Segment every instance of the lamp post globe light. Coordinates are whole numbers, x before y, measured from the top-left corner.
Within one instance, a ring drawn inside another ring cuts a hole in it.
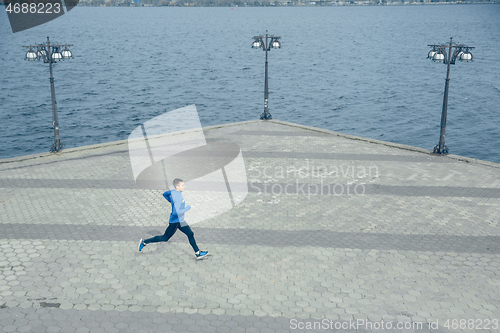
[[[448,99],[449,83],[450,65],[455,63],[457,59],[463,62],[468,62],[473,60],[473,54],[469,51],[475,48],[462,44],[454,44],[451,37],[450,42],[445,44],[435,45],[427,45],[432,48],[428,54],[428,58],[435,62],[442,62],[447,65],[447,75],[445,83],[445,87],[440,128],[440,137],[438,145],[434,147],[433,153],[438,154],[448,154],[449,150],[445,145],[445,135],[447,112]]]
[[[279,41],[281,37],[268,35],[267,30],[265,36],[253,36],[254,41],[252,44],[252,48],[257,49],[262,48],[266,52],[265,65],[265,76],[264,99],[264,111],[260,117],[261,120],[265,120],[272,119],[272,117],[268,109],[268,52],[271,48],[277,49],[281,48],[281,42]]]
[[[55,91],[52,64],[64,59],[69,59],[73,57],[72,53],[68,48],[68,46],[73,46],[73,44],[56,44],[50,43],[49,37],[47,37],[47,42],[42,44],[23,46],[30,49],[25,53],[25,59],[29,61],[42,60],[46,63],[49,63],[51,92],[53,113],[53,123],[55,139],[54,143],[50,149],[50,152],[58,152],[62,149],[63,145],[59,137],[59,128],[57,116],[57,103],[55,97]]]

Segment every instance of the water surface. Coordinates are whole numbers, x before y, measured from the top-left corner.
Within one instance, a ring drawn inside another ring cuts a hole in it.
[[[252,36],[268,32],[282,37],[282,49],[269,52],[270,93],[269,108],[273,118],[356,135],[431,149],[437,144],[447,66],[427,61],[428,44],[448,42],[449,38],[475,47],[473,63],[457,63],[451,69],[446,143],[451,153],[500,163],[499,107],[500,103],[500,5],[431,5],[427,6],[382,6],[249,8],[190,8],[156,7],[150,8],[78,7],[57,20],[12,35],[5,12],[0,13],[0,158],[4,158],[47,151],[53,142],[52,116],[48,64],[24,61],[25,45],[45,42],[47,35],[54,41],[73,44],[74,58],[55,65],[54,71],[61,137],[66,148],[124,139],[138,125],[162,113],[196,103],[203,126],[257,119],[263,110],[264,51],[251,49]]]

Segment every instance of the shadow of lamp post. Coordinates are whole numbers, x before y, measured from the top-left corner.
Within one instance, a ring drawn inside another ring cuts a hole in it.
[[[266,29],[266,36],[253,36],[254,41],[252,44],[252,48],[257,49],[262,48],[266,52],[265,69],[265,76],[264,99],[264,111],[260,117],[261,120],[265,120],[272,119],[272,117],[268,110],[268,51],[270,51],[271,47],[277,49],[281,48],[281,44],[279,40],[282,37],[276,36],[269,36]]]
[[[55,91],[52,64],[64,59],[69,59],[73,57],[72,53],[68,48],[68,46],[73,46],[73,44],[51,44],[48,36],[47,38],[47,42],[45,43],[35,45],[23,46],[29,48],[24,58],[29,61],[42,60],[46,63],[49,63],[51,92],[53,113],[53,123],[55,139],[54,143],[50,149],[50,152],[58,152],[64,147],[59,137],[59,128],[57,116],[57,104],[55,96]]]
[[[449,83],[450,65],[455,63],[457,59],[464,62],[468,62],[473,60],[473,54],[469,51],[475,47],[470,47],[464,44],[454,44],[451,37],[450,42],[445,44],[437,45],[427,45],[432,48],[427,57],[435,62],[442,62],[447,65],[447,74],[445,83],[445,87],[441,119],[440,130],[440,137],[438,145],[434,147],[433,153],[438,154],[448,154],[449,150],[445,145],[445,134],[447,114]]]

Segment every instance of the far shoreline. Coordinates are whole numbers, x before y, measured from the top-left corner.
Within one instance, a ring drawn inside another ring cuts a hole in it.
[[[273,2],[261,2],[245,3],[241,1],[233,2],[222,0],[211,0],[225,3],[221,4],[191,2],[188,0],[182,3],[173,1],[160,3],[142,3],[145,1],[155,1],[159,2],[160,0],[130,0],[130,3],[124,3],[123,0],[80,0],[76,6],[79,7],[211,7],[216,8],[220,7],[224,8],[265,7],[323,7],[327,6],[332,7],[355,6],[415,6],[438,5],[487,5],[500,4],[500,0],[488,1],[437,1],[433,2],[429,1],[376,1],[315,1],[301,2],[297,1],[281,2],[277,1]],[[0,6],[7,6],[6,2],[0,0]],[[208,0],[200,0],[204,2]],[[119,3],[116,1],[123,1]]]

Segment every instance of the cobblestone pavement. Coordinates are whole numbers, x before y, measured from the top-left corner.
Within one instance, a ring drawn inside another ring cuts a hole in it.
[[[422,149],[357,137],[274,120],[265,122],[254,121],[204,128],[208,142],[232,142],[241,148],[247,173],[249,193],[242,203],[220,215],[192,226],[201,249],[209,249],[212,255],[204,260],[196,261],[185,236],[178,232],[169,243],[150,244],[141,252],[136,251],[139,238],[163,233],[171,209],[158,190],[144,190],[134,183],[126,141],[71,149],[55,155],[28,156],[0,161],[0,332],[379,332],[500,332],[500,165],[456,156],[434,156]],[[187,181],[185,198],[189,204],[189,185]]]

